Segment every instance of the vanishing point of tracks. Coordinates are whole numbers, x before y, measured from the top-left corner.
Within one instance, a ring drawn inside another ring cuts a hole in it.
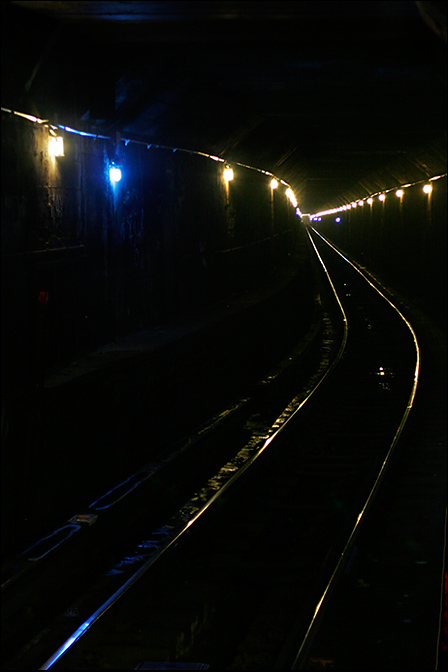
[[[411,325],[362,273],[313,232],[309,234],[319,265],[322,318],[320,333],[307,344],[300,346],[246,397],[208,424],[160,465],[148,467],[94,504],[83,514],[28,551],[11,570],[4,583],[4,618],[7,623],[3,649],[4,669],[142,669],[145,661],[171,662],[192,669],[282,669],[300,669],[310,638],[319,625],[320,613],[349,558],[366,515],[374,504],[414,399],[419,371],[419,348]]]

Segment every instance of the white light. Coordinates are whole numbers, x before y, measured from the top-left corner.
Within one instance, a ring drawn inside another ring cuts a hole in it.
[[[372,199],[371,197],[367,199],[367,203],[370,205],[374,204],[373,203],[373,197]]]
[[[365,203],[361,200],[358,201],[358,206],[363,206],[364,204]]]
[[[115,183],[120,181],[122,176],[121,169],[115,166],[112,166],[109,171],[109,174],[111,182]]]
[[[385,194],[380,194],[378,197],[379,200],[381,201],[385,201],[386,197]]]
[[[432,186],[429,184],[425,184],[423,187],[423,192],[427,194],[430,194],[432,191]]]
[[[274,178],[273,178],[270,183],[270,186],[273,190],[278,188],[278,181]]]
[[[357,203],[356,202],[352,202],[351,205],[352,208],[356,208],[357,207]]]
[[[224,179],[227,183],[228,182],[234,179],[234,174],[233,169],[229,166],[227,165],[224,171]]]
[[[49,140],[49,152],[51,156],[56,157],[64,156],[64,142],[62,136],[51,136]]]
[[[396,191],[395,194],[398,198],[402,198],[404,194],[404,191],[401,189],[400,189]]]
[[[294,208],[296,208],[298,204],[294,194],[291,188],[289,186],[287,190],[286,188],[285,194],[290,201]]]

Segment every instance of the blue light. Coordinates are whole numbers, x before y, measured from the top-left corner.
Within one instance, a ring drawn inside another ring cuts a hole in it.
[[[109,170],[109,174],[111,182],[114,184],[120,181],[122,177],[121,169],[115,166],[111,166]]]
[[[336,217],[335,220],[336,224],[337,223],[341,222],[341,218],[340,217]]]

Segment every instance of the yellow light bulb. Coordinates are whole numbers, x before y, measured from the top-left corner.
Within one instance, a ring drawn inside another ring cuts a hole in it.
[[[227,183],[228,182],[234,179],[234,174],[233,169],[229,166],[227,165],[224,171],[224,179]]]
[[[59,136],[51,136],[49,139],[49,152],[51,156],[56,157],[64,156],[64,144],[63,137]]]

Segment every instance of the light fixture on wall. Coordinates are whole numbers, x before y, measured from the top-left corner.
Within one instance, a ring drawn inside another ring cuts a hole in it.
[[[50,156],[55,157],[59,157],[64,156],[64,141],[62,136],[51,135],[49,139],[49,152]]]
[[[112,183],[115,184],[120,181],[122,177],[122,173],[120,168],[114,164],[110,166],[109,173],[109,177]]]
[[[232,168],[228,165],[227,164],[224,170],[224,179],[227,183],[232,180],[234,179],[234,173]]]

